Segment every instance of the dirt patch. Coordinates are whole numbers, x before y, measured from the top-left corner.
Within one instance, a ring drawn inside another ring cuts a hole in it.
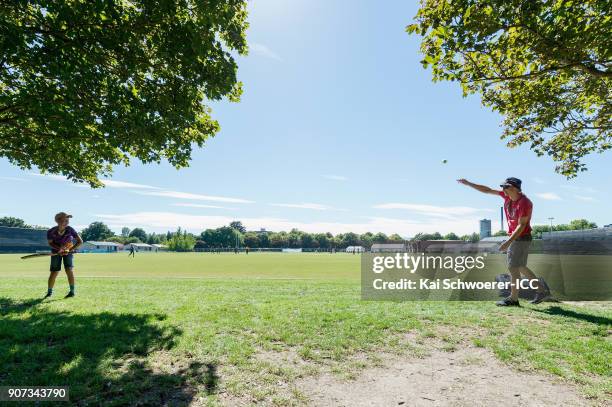
[[[311,399],[311,405],[318,406],[487,406],[495,405],[514,406],[584,406],[590,404],[588,400],[578,394],[575,389],[548,376],[518,372],[501,363],[487,350],[480,348],[461,346],[458,350],[451,352],[435,349],[426,357],[420,359],[403,356],[394,356],[386,359],[384,367],[366,369],[359,374],[356,380],[346,381],[328,373],[315,378],[304,379],[296,386]]]

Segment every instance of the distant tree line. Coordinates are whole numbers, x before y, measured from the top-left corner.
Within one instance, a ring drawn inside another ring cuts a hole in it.
[[[552,229],[550,225],[536,225],[532,227],[532,234],[537,238],[541,238],[543,233],[547,233],[551,231],[558,231],[579,230],[592,229],[597,228],[597,224],[589,221],[585,219],[577,219],[572,221],[568,224],[564,224],[552,225]]]
[[[469,242],[476,242],[480,240],[480,235],[477,233],[468,234],[460,236],[452,232],[445,235],[441,235],[438,231],[434,233],[418,233],[411,239],[414,241],[437,240],[461,240]]]
[[[395,243],[405,241],[402,237],[396,234],[388,236],[383,233],[370,233],[358,234],[350,232],[342,234],[322,233],[310,233],[294,229],[288,232],[247,231],[240,222],[234,222],[230,225],[214,229],[207,229],[200,234],[196,243],[196,248],[207,248],[234,247],[237,243],[241,246],[246,246],[252,248],[300,248],[341,249],[350,246],[362,246],[369,247],[375,243]]]
[[[24,220],[19,218],[6,216],[4,217],[0,217],[0,226],[11,227],[16,227],[30,229],[45,229],[47,228],[43,226],[33,225],[26,224]]]
[[[122,244],[135,243],[163,244],[173,251],[190,251],[196,249],[228,248],[237,246],[253,248],[298,248],[321,249],[343,249],[349,246],[362,246],[368,248],[375,243],[401,243],[406,240],[397,234],[387,235],[383,233],[373,233],[369,232],[360,234],[350,232],[333,235],[332,233],[310,233],[294,229],[288,232],[248,231],[240,221],[234,221],[228,225],[213,229],[206,229],[198,235],[190,233],[179,228],[175,232],[157,233],[147,233],[144,229],[123,227],[119,235],[115,234],[104,222],[94,222],[80,232],[84,241],[108,241]],[[430,240],[460,240],[472,242],[476,242],[481,238],[477,232],[460,236],[452,232],[445,235],[434,233],[417,233],[411,240],[417,241]],[[569,224],[552,225],[552,231],[592,229],[597,227],[596,223],[583,219],[572,220]],[[31,228],[42,228],[35,226],[27,225],[24,220],[13,217],[1,217],[0,226]],[[538,238],[551,230],[550,225],[533,225],[532,230],[534,237]],[[498,231],[493,236],[501,236],[508,235],[506,231]]]

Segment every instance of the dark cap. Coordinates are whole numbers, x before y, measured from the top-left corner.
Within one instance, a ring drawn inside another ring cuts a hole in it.
[[[513,186],[519,189],[520,191],[522,183],[523,182],[519,179],[514,177],[509,177],[501,184],[500,185],[502,188],[510,186]]]
[[[68,214],[64,212],[60,212],[55,215],[55,221],[57,222],[62,219],[68,218],[72,218],[72,215]]]

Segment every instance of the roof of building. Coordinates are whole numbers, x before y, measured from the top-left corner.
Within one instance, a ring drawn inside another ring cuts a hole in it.
[[[167,246],[162,244],[152,244],[151,246],[158,248],[167,248]]]
[[[374,243],[372,246],[372,248],[402,248],[406,246],[402,243]]]
[[[126,245],[131,245],[137,247],[151,247],[153,246],[145,243],[129,243]]]
[[[482,242],[501,242],[507,240],[508,240],[508,236],[489,236],[491,237],[486,237],[480,240]]]
[[[578,230],[557,231],[547,232],[542,233],[542,239],[547,240],[566,239],[575,240],[608,239],[606,240],[612,239],[612,232],[611,228],[607,227],[597,228]]]
[[[87,241],[83,243],[85,244],[89,244],[99,246],[121,246],[121,244],[113,242],[97,241]]]

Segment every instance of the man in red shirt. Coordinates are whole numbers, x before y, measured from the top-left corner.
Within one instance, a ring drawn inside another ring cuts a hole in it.
[[[500,251],[507,252],[507,262],[509,271],[512,277],[511,296],[496,303],[500,306],[519,306],[518,295],[518,284],[521,274],[525,276],[530,280],[536,280],[533,285],[537,287],[537,293],[531,303],[539,304],[549,296],[549,292],[544,287],[536,276],[527,266],[527,261],[529,249],[532,239],[530,221],[532,213],[533,204],[522,192],[521,188],[522,182],[519,178],[509,177],[500,186],[503,190],[496,190],[485,186],[472,183],[463,178],[457,181],[484,193],[500,196],[504,199],[504,209],[508,225],[508,233],[509,237],[500,247]]]

